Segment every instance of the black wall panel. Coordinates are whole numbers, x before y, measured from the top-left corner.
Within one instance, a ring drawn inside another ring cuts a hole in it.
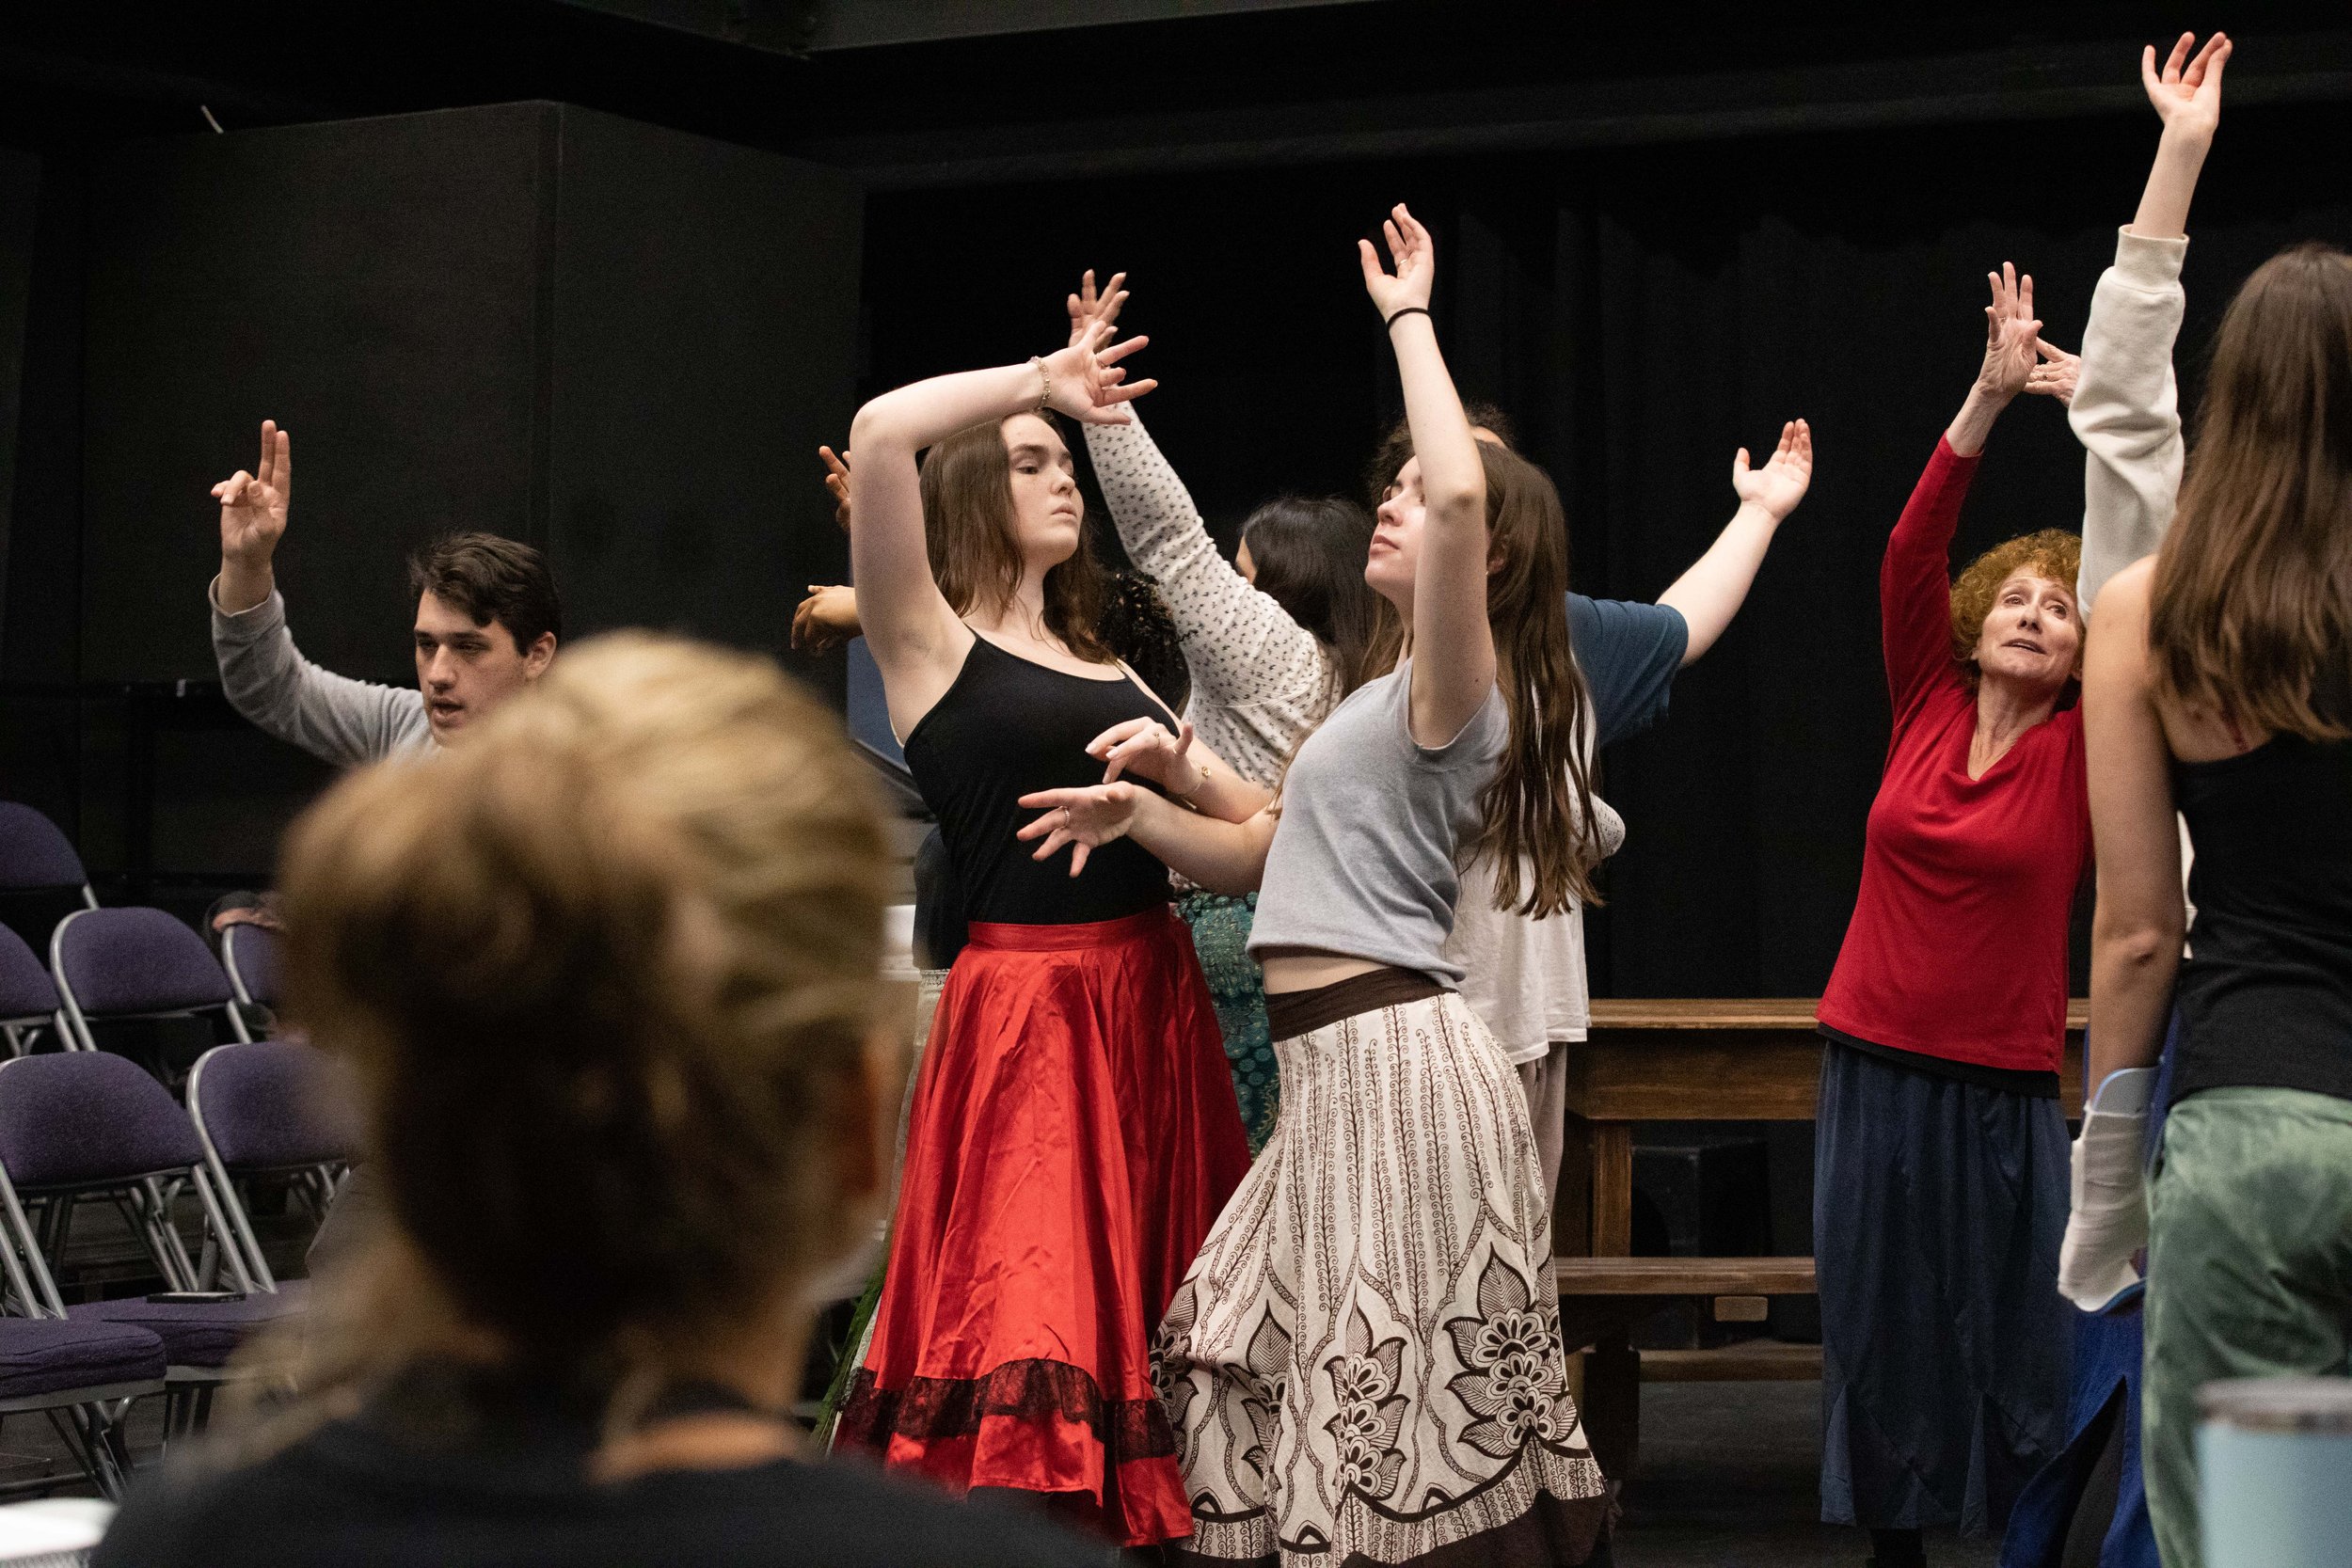
[[[551,105],[523,104],[133,144],[103,157],[91,170],[86,385],[84,677],[89,680],[210,679],[215,672],[201,594],[219,560],[212,483],[255,463],[259,422],[274,417],[293,433],[295,477],[293,516],[278,559],[292,625],[307,654],[346,673],[409,679],[403,556],[420,539],[447,527],[533,536],[546,238],[553,161]]]
[[[275,417],[294,434],[296,494],[278,574],[304,652],[346,673],[407,681],[403,557],[418,541],[449,528],[487,529],[551,547],[575,632],[644,622],[780,647],[793,587],[836,571],[843,548],[809,471],[813,446],[845,428],[850,410],[860,198],[847,184],[790,161],[554,104],[528,103],[136,144],[105,156],[91,173],[85,471],[84,679],[153,682],[214,674],[201,594],[218,561],[211,483],[254,462],[259,421]]]
[[[844,442],[851,412],[863,203],[847,182],[782,158],[568,107],[562,109],[553,267],[549,497],[553,558],[576,629],[644,624],[680,628],[740,645],[782,650],[792,609],[809,582],[841,580],[847,550],[819,483],[815,447]]]

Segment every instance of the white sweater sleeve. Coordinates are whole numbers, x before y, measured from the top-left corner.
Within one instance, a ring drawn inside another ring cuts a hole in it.
[[[2087,612],[2106,581],[2122,569],[2157,550],[2172,519],[2183,469],[2183,439],[2172,356],[2185,298],[2178,279],[2188,241],[2138,236],[2124,229],[2119,235],[2115,262],[2099,279],[2084,336],[2079,381],[2070,410],[2070,424],[2087,452],[2083,539],[2076,598]]]
[[[1217,549],[1183,483],[1138,420],[1125,425],[1086,425],[1089,452],[1113,522],[1133,563],[1156,580],[1176,626],[1194,685],[1194,704],[1231,708],[1268,705],[1312,709],[1319,720],[1330,680],[1328,657],[1312,633],[1296,624],[1272,597],[1255,589]]]

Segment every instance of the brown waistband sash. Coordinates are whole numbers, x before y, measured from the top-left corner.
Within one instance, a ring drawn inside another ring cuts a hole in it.
[[[1266,1002],[1270,1038],[1277,1040],[1295,1038],[1353,1016],[1391,1006],[1401,1006],[1439,995],[1449,989],[1423,974],[1394,967],[1385,967],[1307,990],[1268,994]]]

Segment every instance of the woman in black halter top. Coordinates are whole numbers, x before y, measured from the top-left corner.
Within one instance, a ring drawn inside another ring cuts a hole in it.
[[[1101,782],[1105,765],[1088,751],[1116,727],[1176,721],[1100,641],[1101,573],[1087,550],[1072,457],[1048,412],[1114,423],[1150,381],[1123,385],[1104,368],[1145,341],[1095,351],[1100,333],[1028,364],[936,378],[888,393],[861,410],[853,431],[852,552],[861,619],[911,770],[939,818],[971,925],[939,1003],[916,1082],[891,1248],[869,1346],[844,1402],[836,1438],[950,1487],[1033,1492],[1122,1545],[1147,1546],[1189,1534],[1190,1515],[1150,1361],[1151,1332],[1249,1159],[1212,1004],[1158,861],[1131,843],[1105,847],[1079,877],[1065,860],[1039,861],[1016,836],[1025,793]],[[1145,756],[1137,770],[1174,778],[1197,808],[1225,814],[1237,779],[1212,758]]]
[[[2147,1250],[2142,1449],[2150,1513],[2166,1564],[2194,1568],[2202,1560],[2193,1439],[2199,1386],[2218,1378],[2342,1375],[2352,1336],[2352,255],[2311,244],[2287,249],[2255,271],[2228,308],[2217,338],[2173,526],[2158,555],[2119,572],[2095,600],[2083,701],[2100,889],[2093,942],[2090,1082],[2154,1062],[2177,976],[2180,1021],[2172,1104],[2144,1208],[2136,1138],[2106,1156],[2095,1113],[2076,1148],[2076,1197],[2062,1275],[2108,1290],[2144,1233]],[[2185,927],[2176,810],[2187,823],[2195,920]]]

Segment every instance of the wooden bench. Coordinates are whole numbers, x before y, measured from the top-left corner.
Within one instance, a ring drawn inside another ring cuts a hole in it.
[[[1819,1376],[1819,1349],[1800,1346],[1728,1346],[1720,1351],[1635,1353],[1627,1338],[1633,1325],[1674,1299],[1710,1299],[1724,1321],[1760,1321],[1759,1301],[1815,1291],[1810,1258],[1687,1259],[1630,1257],[1633,1132],[1644,1121],[1803,1121],[1814,1114],[1820,1054],[1813,998],[1593,1001],[1589,1039],[1569,1053],[1563,1164],[1553,1223],[1565,1342],[1572,1353],[1584,1346],[1579,1399],[1589,1439],[1605,1472],[1617,1479],[1630,1475],[1638,1453],[1640,1382]],[[2070,1006],[2060,1093],[2069,1117],[2081,1114],[2080,1041],[2088,1006],[2078,998]]]

